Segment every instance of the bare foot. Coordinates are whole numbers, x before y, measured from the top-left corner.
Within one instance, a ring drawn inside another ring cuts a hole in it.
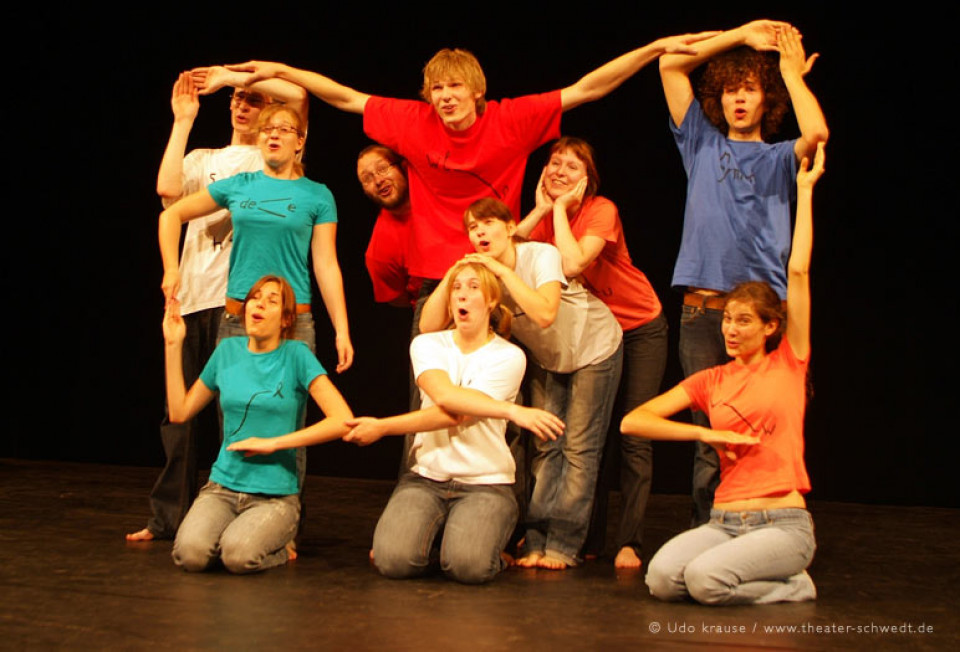
[[[126,534],[124,538],[128,541],[137,542],[151,541],[155,539],[154,535],[147,527],[141,530],[136,532]]]
[[[516,560],[514,557],[504,550],[500,554],[501,559],[504,565],[504,567],[508,567],[512,566],[516,564]]]
[[[374,563],[375,561],[374,554],[374,550],[371,548],[369,551],[368,555],[370,563]]]
[[[537,564],[538,568],[541,568],[551,570],[564,570],[568,568],[568,564],[564,561],[546,554],[540,558]]]
[[[298,558],[298,554],[296,550],[296,546],[295,541],[291,540],[291,541],[287,543],[285,547],[288,555],[288,561],[294,561]]]
[[[534,552],[519,558],[515,561],[515,566],[526,568],[533,568],[538,566],[540,561],[543,557],[543,553]]]
[[[614,562],[615,568],[622,569],[640,569],[642,565],[642,562],[632,547],[626,546],[621,548],[616,557]]]

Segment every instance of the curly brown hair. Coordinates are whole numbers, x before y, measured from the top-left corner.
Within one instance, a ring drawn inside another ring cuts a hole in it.
[[[729,131],[729,126],[724,116],[721,99],[725,89],[738,86],[752,76],[760,83],[764,94],[764,111],[761,122],[761,136],[766,142],[777,133],[785,116],[790,109],[790,98],[780,73],[778,54],[771,52],[759,52],[744,46],[717,55],[708,62],[698,86],[699,101],[708,120],[725,136]]]

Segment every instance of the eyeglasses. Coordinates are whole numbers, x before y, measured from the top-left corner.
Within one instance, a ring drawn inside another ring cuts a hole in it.
[[[260,133],[270,136],[277,131],[281,135],[295,134],[300,135],[301,131],[292,125],[284,124],[279,125],[265,125],[259,129]]]
[[[232,103],[237,104],[244,102],[253,108],[261,108],[266,104],[266,100],[264,96],[257,93],[243,91],[235,91],[231,99]]]
[[[368,185],[374,182],[378,178],[384,177],[389,173],[390,169],[396,165],[396,163],[382,163],[374,169],[373,173],[366,172],[359,177],[359,179],[362,185]]]

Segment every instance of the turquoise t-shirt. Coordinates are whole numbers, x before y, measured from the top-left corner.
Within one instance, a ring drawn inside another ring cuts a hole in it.
[[[286,279],[294,290],[297,303],[309,304],[311,300],[311,287],[308,258],[314,225],[337,222],[336,205],[332,194],[326,186],[303,177],[294,180],[276,179],[260,171],[241,173],[210,185],[207,189],[218,205],[229,209],[233,224],[233,243],[230,256],[227,296],[242,301],[255,282],[266,274],[276,274]]]
[[[210,475],[211,480],[237,492],[277,495],[291,495],[299,492],[296,468],[296,453],[294,449],[247,457],[241,452],[226,450],[229,444],[251,437],[270,438],[294,432],[299,428],[300,415],[307,405],[310,384],[326,371],[303,342],[283,339],[278,348],[267,353],[257,354],[249,351],[246,336],[224,339],[217,347],[200,376],[200,380],[211,390],[220,392],[220,404],[224,417],[224,440]]]

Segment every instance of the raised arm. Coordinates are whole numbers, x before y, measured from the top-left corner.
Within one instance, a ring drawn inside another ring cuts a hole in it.
[[[294,83],[279,79],[267,79],[251,82],[251,74],[231,70],[224,66],[197,67],[189,71],[200,95],[209,95],[224,87],[243,88],[248,88],[264,94],[294,109],[306,122],[308,115],[308,93],[304,88]]]
[[[501,283],[507,289],[521,311],[536,324],[543,329],[553,324],[559,309],[561,297],[561,284],[557,281],[551,281],[535,288],[530,287],[515,271],[488,255],[477,253],[463,257],[466,261],[481,263],[493,272]]]
[[[248,84],[275,78],[285,80],[302,87],[323,101],[341,110],[352,113],[362,114],[370,95],[355,90],[317,73],[291,67],[281,63],[258,61],[250,61],[245,63],[226,66],[231,71],[249,73]]]
[[[772,51],[777,49],[777,27],[792,29],[787,23],[767,20],[757,20],[731,30],[722,32],[697,43],[696,54],[666,54],[660,58],[659,65],[662,84],[670,115],[675,125],[680,126],[694,97],[694,92],[689,75],[698,67],[717,54],[739,46],[746,45],[760,51]]]
[[[210,213],[220,208],[208,191],[204,189],[183,198],[175,203],[160,214],[158,233],[159,245],[164,271],[162,287],[167,303],[176,298],[180,283],[179,266],[179,243],[182,223]]]
[[[621,430],[623,434],[640,436],[655,440],[682,441],[701,441],[712,446],[721,446],[727,444],[745,444],[750,445],[758,443],[758,438],[736,432],[715,430],[697,425],[670,420],[669,417],[691,406],[691,401],[687,392],[680,384],[672,389],[639,406],[624,417],[621,423]]]
[[[341,271],[336,253],[336,223],[325,223],[314,226],[311,246],[314,272],[321,295],[336,334],[336,345],[338,356],[337,373],[345,372],[353,363],[354,351],[351,340]]]
[[[623,55],[587,74],[572,85],[561,90],[561,100],[562,110],[566,111],[587,102],[594,101],[604,97],[615,89],[646,65],[666,53],[682,53],[687,55],[696,54],[698,50],[691,45],[714,35],[717,32],[701,32],[703,33],[665,37]]]
[[[825,152],[825,143],[820,142],[817,147],[816,156],[811,168],[807,157],[803,157],[797,177],[797,212],[791,254],[788,262],[787,313],[786,336],[795,355],[802,360],[808,358],[810,347],[810,314],[811,310],[809,276],[813,239],[812,199],[814,186],[824,172]]]
[[[577,276],[597,258],[607,242],[599,236],[587,234],[578,239],[574,236],[569,223],[569,213],[575,213],[580,208],[587,185],[587,180],[585,176],[568,192],[556,199],[553,209],[553,222],[556,245],[561,254],[563,272],[568,278]]]
[[[182,72],[173,86],[171,105],[174,117],[174,122],[161,163],[157,180],[157,193],[162,199],[175,200],[183,194],[182,184],[183,162],[189,135],[199,110],[198,91],[189,72]]]
[[[780,69],[783,80],[789,94],[800,132],[800,136],[795,145],[795,154],[798,160],[816,154],[818,143],[824,143],[828,140],[829,132],[824,115],[818,101],[804,81],[804,77],[811,68],[818,55],[814,54],[808,59],[805,54],[800,35],[794,29],[782,28],[777,30],[780,55]]]
[[[325,418],[315,424],[289,434],[271,438],[251,437],[227,446],[230,451],[245,451],[246,455],[270,454],[276,451],[319,444],[341,438],[350,431],[347,422],[353,418],[352,412],[343,397],[325,374],[314,379],[309,388],[310,395],[323,412]]]
[[[165,369],[168,411],[169,420],[173,423],[182,423],[190,420],[213,399],[213,394],[199,378],[188,391],[186,391],[182,365],[182,352],[186,331],[186,326],[179,312],[179,304],[173,300],[166,307],[163,323],[163,331],[165,343]]]

